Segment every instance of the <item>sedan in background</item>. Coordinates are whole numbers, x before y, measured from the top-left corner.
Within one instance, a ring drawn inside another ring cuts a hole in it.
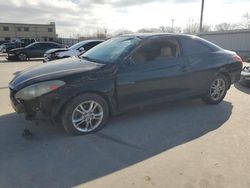
[[[103,42],[103,40],[86,40],[75,44],[68,48],[66,48],[52,49],[45,52],[43,62],[46,62],[54,60],[59,59],[65,58],[82,54],[87,51],[99,44]]]
[[[9,42],[5,43],[4,42],[1,46],[0,44],[0,52],[4,53],[8,53],[9,51],[13,49],[22,47],[22,44],[19,42]]]
[[[10,60],[16,60],[25,61],[29,59],[30,58],[39,58],[43,57],[44,53],[48,50],[54,48],[60,48],[64,47],[60,44],[53,42],[36,42],[22,48],[18,48],[10,50],[8,53],[7,59]]]
[[[24,113],[27,119],[36,119],[38,112],[42,112],[56,122],[60,123],[68,133],[75,135],[87,134],[98,130],[104,126],[110,116],[132,108],[167,101],[174,101],[178,99],[191,98],[201,98],[205,103],[213,105],[218,104],[223,100],[232,83],[237,82],[240,77],[240,73],[242,69],[242,59],[234,52],[223,49],[218,46],[198,37],[179,34],[139,34],[137,35],[126,35],[112,38],[91,49],[82,55],[55,61],[54,63],[43,64],[24,71],[16,76],[9,84],[10,92],[10,98],[14,109],[19,113]]]

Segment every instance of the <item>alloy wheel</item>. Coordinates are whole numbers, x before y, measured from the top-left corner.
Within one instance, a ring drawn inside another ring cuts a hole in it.
[[[225,80],[221,78],[218,78],[214,80],[210,88],[210,92],[209,93],[212,100],[216,101],[220,100],[223,96],[226,90],[226,85]]]
[[[18,58],[22,61],[28,60],[27,59],[27,55],[23,53],[22,53],[18,55]]]
[[[80,104],[73,110],[72,117],[72,123],[75,128],[79,131],[85,133],[91,132],[92,131],[98,127],[101,123],[104,115],[102,106],[97,102],[92,100],[88,100],[90,101],[86,101]]]

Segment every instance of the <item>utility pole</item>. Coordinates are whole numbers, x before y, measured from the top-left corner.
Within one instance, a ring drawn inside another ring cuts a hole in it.
[[[203,16],[204,6],[204,0],[202,0],[201,9],[200,23],[199,31],[202,32]]]
[[[171,19],[172,25],[172,33],[174,33],[174,23],[175,19]]]

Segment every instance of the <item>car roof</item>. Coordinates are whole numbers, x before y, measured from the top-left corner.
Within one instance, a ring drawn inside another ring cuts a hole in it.
[[[35,41],[37,42],[31,43],[33,44],[37,43],[35,44],[40,43],[46,43],[57,44],[61,45],[59,43],[48,41],[39,42]]]
[[[134,34],[130,34],[122,35],[120,36],[127,37],[137,37],[143,39],[157,37],[166,36],[166,37],[170,36],[175,37],[197,37],[193,35],[191,35],[180,33],[136,33]]]
[[[105,40],[97,39],[87,39],[89,40],[84,40],[79,42],[79,43],[83,43],[94,42],[103,42]]]

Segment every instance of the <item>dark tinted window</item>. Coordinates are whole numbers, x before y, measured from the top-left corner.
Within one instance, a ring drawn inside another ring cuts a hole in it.
[[[163,63],[172,58],[176,58],[176,57],[180,56],[180,49],[178,40],[174,39],[159,39],[161,40],[152,41],[145,44],[132,55],[132,60],[133,60],[135,64],[140,63],[159,62],[163,62]]]
[[[212,48],[211,48],[205,44],[201,41],[198,40],[194,38],[194,39],[185,38],[181,38],[182,46],[183,50],[183,54],[187,56],[188,55],[198,54],[210,52],[212,51]]]
[[[21,27],[17,27],[17,31],[21,31]]]
[[[84,45],[83,46],[85,50],[86,51],[87,51],[95,46],[101,42],[90,42]]]
[[[30,48],[41,48],[41,43],[33,43],[35,44],[31,44],[26,47]]]
[[[53,29],[52,28],[48,28],[48,32],[53,32]]]
[[[56,48],[63,46],[61,44],[51,43],[52,48],[53,47],[58,47]]]
[[[55,48],[59,47],[59,45],[52,43],[42,43],[42,47],[45,48]]]

